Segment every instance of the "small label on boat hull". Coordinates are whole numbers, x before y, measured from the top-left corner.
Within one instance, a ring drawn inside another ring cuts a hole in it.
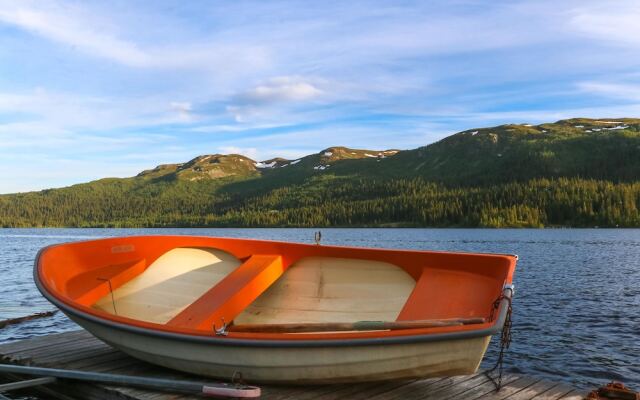
[[[135,246],[130,244],[129,245],[125,245],[113,246],[111,249],[111,253],[115,254],[120,253],[126,253],[135,251]]]

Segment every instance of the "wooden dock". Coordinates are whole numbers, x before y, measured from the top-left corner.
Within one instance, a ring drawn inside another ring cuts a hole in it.
[[[358,384],[343,384],[326,386],[262,386],[262,398],[280,400],[324,400],[333,399],[400,400],[427,399],[448,400],[452,399],[479,400],[582,400],[584,393],[568,385],[527,376],[508,374],[504,377],[505,386],[497,393],[492,382],[483,374],[436,379]],[[162,368],[134,359],[96,339],[84,330],[45,336],[0,345],[0,358],[3,363],[43,367],[76,369],[87,371],[176,379],[203,380],[196,377]],[[202,397],[179,395],[120,387],[81,383],[66,382],[37,387],[44,398],[100,400],[176,400],[201,399]],[[17,379],[14,375],[6,378]]]

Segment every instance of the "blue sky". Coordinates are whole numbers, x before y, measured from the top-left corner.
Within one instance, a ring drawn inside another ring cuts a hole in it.
[[[640,117],[640,5],[639,1],[396,1],[172,1],[120,1],[0,0],[0,194],[63,186],[109,176],[130,176],[161,163],[182,162],[201,154],[237,152],[259,160],[277,156],[295,158],[334,145],[378,149],[419,147],[461,130],[505,123],[540,123],[571,117]]]

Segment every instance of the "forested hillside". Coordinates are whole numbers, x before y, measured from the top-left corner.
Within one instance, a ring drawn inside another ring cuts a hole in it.
[[[538,126],[510,125],[464,131],[425,147],[407,151],[389,150],[376,151],[333,147],[297,160],[275,159],[257,162],[240,155],[204,155],[185,163],[159,166],[131,178],[110,178],[59,189],[0,196],[0,225],[5,227],[58,226],[80,227],[89,226],[145,227],[156,226],[393,226],[518,227],[566,226],[585,227],[639,227],[640,220],[640,119],[599,120],[573,119]]]

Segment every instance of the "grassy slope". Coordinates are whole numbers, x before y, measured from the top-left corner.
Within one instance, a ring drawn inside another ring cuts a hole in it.
[[[133,226],[164,225],[217,224],[223,221],[243,226],[255,214],[287,211],[293,221],[313,207],[318,212],[321,203],[333,200],[349,209],[349,203],[368,204],[390,196],[412,198],[405,192],[392,193],[393,182],[415,179],[441,184],[450,189],[457,187],[466,188],[465,195],[476,189],[516,182],[527,182],[533,179],[563,177],[618,182],[635,182],[640,180],[640,120],[628,119],[600,122],[583,118],[536,126],[508,125],[460,132],[431,145],[380,159],[358,153],[351,159],[349,149],[332,148],[328,157],[325,151],[305,157],[295,164],[284,167],[258,171],[239,156],[213,156],[150,171],[137,177],[121,179],[105,179],[69,187],[22,194],[0,196],[0,224],[7,226],[89,226],[110,225]],[[417,218],[412,213],[407,217],[391,214],[378,223],[395,223]],[[319,224],[350,224],[352,212],[341,219],[318,219]],[[202,179],[198,173],[209,173],[210,179]],[[453,191],[452,198],[439,201],[457,201]],[[452,221],[451,225],[473,223]],[[316,167],[331,165],[322,171]],[[376,219],[373,211],[367,218]],[[337,160],[336,153],[345,153]]]

